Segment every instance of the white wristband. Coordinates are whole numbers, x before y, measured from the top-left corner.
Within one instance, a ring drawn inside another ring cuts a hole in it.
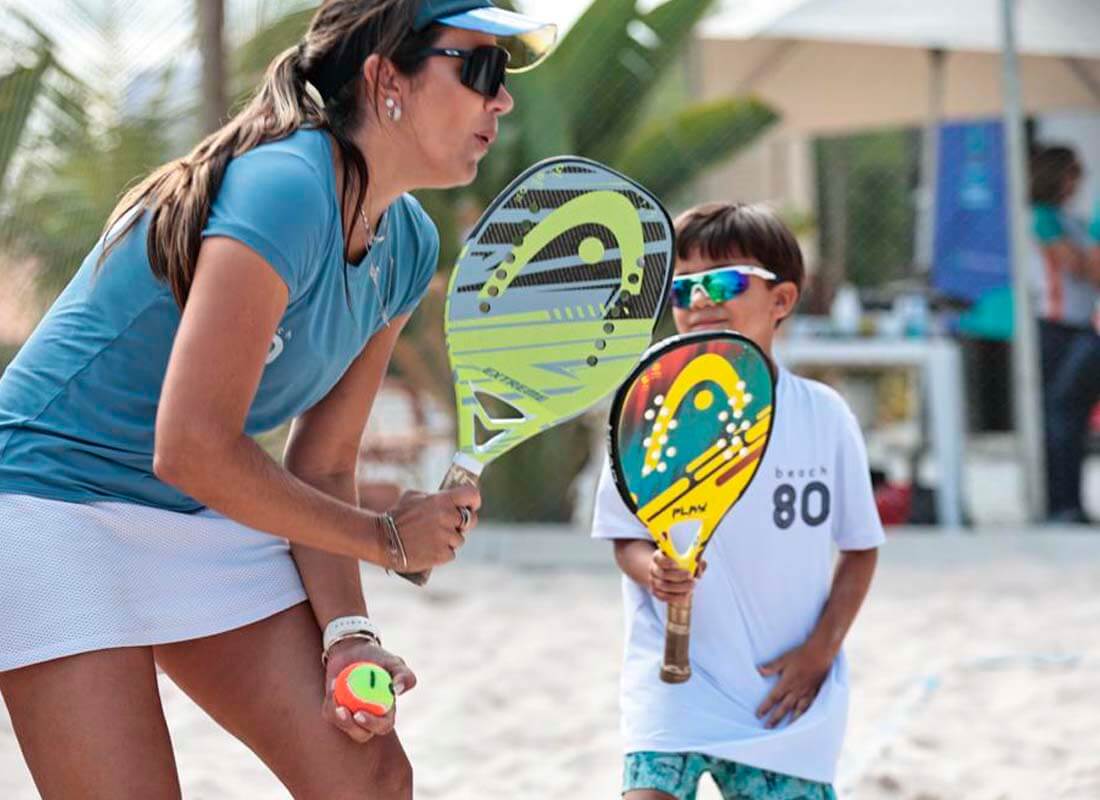
[[[368,633],[381,643],[380,631],[368,617],[362,616],[345,616],[333,619],[325,627],[323,635],[323,651],[327,652],[336,641],[353,633]]]

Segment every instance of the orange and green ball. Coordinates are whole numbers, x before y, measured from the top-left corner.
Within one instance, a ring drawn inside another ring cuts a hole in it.
[[[383,667],[371,662],[358,662],[345,667],[337,677],[334,692],[334,699],[337,704],[345,707],[353,714],[360,711],[376,716],[385,716],[393,705],[395,698],[390,674]]]

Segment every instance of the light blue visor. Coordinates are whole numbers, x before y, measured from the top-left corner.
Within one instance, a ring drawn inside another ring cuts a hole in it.
[[[555,24],[542,22],[517,13],[494,7],[482,7],[434,20],[438,24],[455,28],[480,32],[498,37],[500,46],[506,49],[511,56],[507,71],[511,73],[523,72],[534,68],[548,56],[556,42],[558,30]]]

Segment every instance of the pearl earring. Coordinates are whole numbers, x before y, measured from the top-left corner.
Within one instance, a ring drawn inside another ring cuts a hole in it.
[[[392,97],[386,99],[385,105],[388,110],[388,114],[393,121],[399,121],[401,117],[402,112],[401,108]]]

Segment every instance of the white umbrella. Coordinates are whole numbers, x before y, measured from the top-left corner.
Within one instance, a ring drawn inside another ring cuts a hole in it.
[[[742,2],[702,24],[698,55],[703,94],[716,97],[735,92],[756,94],[782,113],[784,126],[806,132],[825,133],[925,123],[930,113],[952,119],[997,115],[1002,111],[1000,0],[923,0],[920,4],[873,0],[806,0],[769,3]],[[1019,0],[1022,101],[1028,111],[1070,108],[1100,108],[1100,4],[1092,0]]]
[[[1100,109],[1100,4],[1093,0],[922,0],[918,3],[883,0],[741,0],[703,25],[698,64],[704,96],[753,93],[780,110],[786,128],[819,133],[923,123],[933,132],[941,120],[1004,114],[1012,231],[1011,247],[1016,316],[1014,357],[1017,423],[1023,450],[1029,511],[1034,519],[1042,515],[1044,475],[1034,327],[1027,288],[1024,175],[1023,110]],[[918,259],[930,253],[932,215],[928,182],[936,169],[935,136],[926,136],[922,170],[926,182]]]
[[[1001,22],[1002,0],[787,0],[725,0],[703,26],[704,34],[737,38],[783,35],[794,38],[933,47],[947,49],[1000,52],[1004,40]],[[1093,0],[1016,0],[1019,51],[1037,54],[1091,56],[1100,54],[1096,36],[1100,21],[1100,6]]]

